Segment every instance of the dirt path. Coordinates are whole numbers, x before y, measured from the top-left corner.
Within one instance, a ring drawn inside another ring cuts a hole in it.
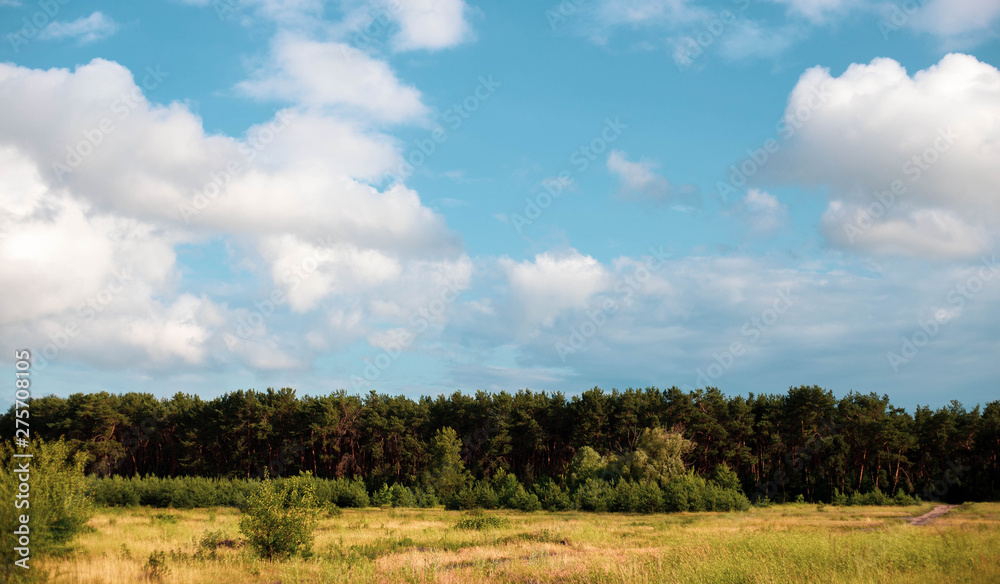
[[[936,505],[934,509],[919,517],[907,518],[911,525],[919,526],[928,524],[957,506],[958,505]]]

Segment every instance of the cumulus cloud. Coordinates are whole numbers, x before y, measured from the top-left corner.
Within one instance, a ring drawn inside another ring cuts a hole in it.
[[[909,24],[917,30],[923,31],[946,38],[952,38],[986,31],[995,26],[1000,18],[1000,4],[991,0],[929,0],[918,9],[903,25]]]
[[[655,171],[659,168],[659,163],[646,159],[641,159],[635,162],[629,161],[625,152],[612,150],[606,164],[609,171],[618,176],[620,183],[620,195],[626,198],[638,198],[666,204],[679,204],[685,206],[699,206],[700,199],[697,187],[690,185],[675,186]]]
[[[287,109],[239,137],[206,134],[199,118],[181,104],[150,104],[128,69],[100,58],[75,69],[39,70],[0,64],[0,258],[5,266],[0,279],[31,276],[28,282],[11,288],[0,309],[3,341],[48,343],[70,324],[80,324],[80,336],[61,355],[104,365],[114,361],[141,368],[164,369],[178,363],[201,368],[233,360],[258,369],[303,366],[316,348],[363,338],[374,327],[397,325],[448,287],[456,294],[468,286],[473,268],[459,241],[436,212],[423,206],[416,192],[399,183],[382,190],[372,186],[400,161],[396,142],[358,120],[305,109]],[[219,298],[177,292],[183,281],[175,250],[180,245],[203,243],[206,238],[222,238],[246,255],[245,264],[263,266],[253,272],[259,291]],[[271,320],[274,311],[293,315],[309,313],[310,344],[303,345],[285,318]],[[282,299],[266,311],[257,305],[277,292]]]
[[[353,112],[361,112],[368,116],[390,122],[412,121],[426,115],[427,111],[417,90],[400,82],[386,62],[371,57],[343,43],[314,41],[291,34],[283,34],[273,40],[271,58],[267,65],[254,73],[250,79],[239,84],[238,88],[248,95],[260,99],[275,99],[312,107],[331,108]]]
[[[581,309],[587,306],[589,299],[598,292],[607,288],[611,283],[607,270],[594,258],[580,253],[576,250],[569,250],[563,253],[551,252],[536,255],[533,260],[516,262],[507,258],[500,259],[500,265],[507,279],[514,302],[521,317],[521,325],[530,331],[538,327],[550,327],[562,311],[569,309]]]
[[[426,50],[438,50],[455,46],[471,40],[474,35],[468,19],[469,8],[463,0],[390,0],[389,4],[398,5],[394,12],[399,28],[392,38],[393,49],[397,51]]]
[[[876,59],[868,64],[853,64],[840,77],[833,77],[827,69],[815,68],[803,74],[788,101],[787,116],[812,109],[810,119],[797,131],[789,146],[778,153],[774,166],[766,169],[796,183],[829,186],[831,201],[822,225],[833,242],[871,253],[889,253],[928,257],[968,256],[984,251],[1000,230],[1000,116],[1000,70],[969,55],[949,54],[934,66],[910,76],[900,64],[890,59]]]
[[[783,226],[787,218],[787,208],[776,197],[758,189],[750,189],[744,197],[737,203],[735,212],[748,226],[753,233],[760,234],[772,233]]]
[[[80,18],[70,22],[54,21],[47,25],[38,35],[39,40],[51,40],[76,39],[79,44],[86,44],[112,36],[118,30],[118,26],[115,22],[100,11],[96,11],[89,16]]]

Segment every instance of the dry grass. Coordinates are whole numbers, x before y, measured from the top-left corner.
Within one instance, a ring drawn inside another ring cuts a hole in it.
[[[82,584],[187,583],[438,582],[442,583],[491,582],[545,583],[566,582],[700,582],[783,583],[1000,582],[1000,504],[978,504],[959,507],[930,525],[915,528],[903,518],[923,514],[932,506],[819,508],[813,505],[787,505],[738,513],[689,513],[657,515],[492,512],[510,521],[501,527],[479,530],[455,529],[463,514],[441,510],[397,509],[346,510],[339,516],[322,520],[317,533],[314,558],[277,563],[260,562],[240,547],[222,546],[211,556],[197,544],[205,532],[220,531],[228,538],[238,539],[236,510],[222,508],[186,511],[141,509],[101,511],[90,523],[94,531],[83,535],[72,555],[44,560],[39,567],[49,570],[50,582]],[[165,552],[166,575],[148,577],[148,558],[155,551]]]

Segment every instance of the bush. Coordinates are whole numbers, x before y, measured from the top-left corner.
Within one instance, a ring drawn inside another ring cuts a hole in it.
[[[499,497],[494,489],[488,483],[482,482],[477,482],[473,488],[475,503],[476,508],[491,509],[497,509],[499,506]]]
[[[610,486],[606,481],[599,479],[587,479],[574,494],[575,507],[582,510],[603,512],[609,510],[609,505],[611,498],[611,490]]]
[[[476,495],[474,489],[469,484],[465,484],[459,491],[445,501],[445,508],[451,510],[464,510],[475,509],[477,505]]]
[[[392,493],[387,484],[383,483],[382,488],[377,491],[372,495],[371,500],[372,504],[377,507],[389,507],[392,503]]]
[[[15,530],[22,526],[18,518],[23,514],[29,515],[30,545],[32,556],[59,553],[66,550],[74,537],[83,531],[93,509],[88,495],[88,483],[84,474],[85,454],[71,456],[69,446],[61,440],[52,442],[32,441],[27,451],[34,456],[30,459],[13,457],[14,451],[7,441],[0,446],[0,500],[5,501],[0,507],[0,538],[2,565],[0,569],[0,580],[7,581],[15,577],[46,577],[29,562],[30,571],[14,566],[14,561],[21,558],[15,555],[14,547],[20,547]],[[17,499],[16,494],[20,489],[20,474],[12,471],[28,460],[30,499]],[[18,501],[30,503],[30,507],[15,507]]]
[[[395,483],[390,490],[391,500],[391,505],[394,507],[416,507],[417,505],[416,497],[411,489],[403,485]]]
[[[506,519],[501,517],[489,515],[471,515],[455,524],[456,529],[475,530],[485,530],[489,529],[507,527],[511,523]]]
[[[727,464],[723,463],[716,466],[713,471],[709,481],[724,489],[731,490],[738,492],[743,492],[742,486],[738,476]]]
[[[161,579],[169,574],[169,568],[166,563],[166,554],[162,551],[155,551],[150,554],[144,569],[144,574],[147,579],[156,580]]]
[[[520,482],[518,482],[516,477],[501,470],[494,478],[495,487],[499,500],[499,506],[505,508],[514,509],[531,512],[539,510],[541,505],[537,496],[528,492]]]
[[[434,507],[440,504],[440,502],[433,488],[429,486],[423,486],[414,490],[414,495],[416,504],[418,507],[425,508]]]
[[[273,560],[297,554],[307,556],[311,554],[311,547],[318,511],[313,485],[309,477],[300,477],[286,481],[280,491],[274,481],[264,481],[259,489],[248,498],[246,507],[239,522],[239,528],[249,544],[262,558]]]
[[[542,508],[549,511],[560,511],[568,509],[573,506],[573,502],[568,493],[560,487],[551,479],[548,478],[534,486],[533,491]]]
[[[721,511],[744,510],[750,508],[750,500],[740,491],[724,488],[714,482],[710,482],[690,472],[670,480],[664,489],[664,507],[666,511]],[[763,502],[764,506],[770,502]]]

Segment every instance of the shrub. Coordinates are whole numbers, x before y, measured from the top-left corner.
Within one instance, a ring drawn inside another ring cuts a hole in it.
[[[414,490],[416,505],[423,508],[434,507],[441,503],[440,502],[432,486],[425,485]]]
[[[610,486],[606,481],[599,479],[587,479],[581,487],[576,491],[574,499],[576,508],[588,511],[608,511],[611,498],[611,491]]]
[[[731,490],[738,492],[743,492],[742,486],[738,476],[727,464],[723,463],[716,466],[713,470],[710,480],[713,483],[724,489]]]
[[[495,490],[497,493],[500,507],[520,510],[525,511],[535,511],[540,509],[541,505],[537,496],[528,492],[515,476],[507,473],[501,469],[494,478]]]
[[[307,556],[311,554],[311,547],[318,510],[312,482],[308,477],[300,477],[286,481],[284,492],[278,489],[274,481],[264,481],[259,490],[248,498],[246,508],[239,522],[239,528],[250,546],[263,558],[271,560],[297,554]]]
[[[150,555],[144,569],[145,578],[157,580],[161,579],[169,574],[169,568],[166,563],[166,554],[162,551],[153,551]]]
[[[371,498],[372,504],[377,507],[387,507],[392,505],[392,493],[387,484],[383,483],[382,488],[374,493]]]
[[[501,517],[490,515],[470,515],[470,516],[457,522],[455,526],[456,529],[475,530],[483,530],[506,527],[511,523],[506,519]]]
[[[533,490],[542,508],[549,511],[559,511],[568,509],[573,506],[573,502],[568,493],[560,487],[551,479],[548,478],[543,481],[535,484]]]
[[[416,507],[417,505],[416,497],[411,489],[403,485],[396,483],[390,488],[391,502],[392,507]]]
[[[14,451],[7,441],[0,446],[0,500],[5,501],[0,507],[0,544],[4,550],[0,554],[4,564],[0,568],[0,580],[7,580],[4,576],[13,577],[10,571],[15,570],[19,573],[28,572],[15,565],[14,547],[18,547],[18,536],[15,532],[21,525],[19,515],[30,514],[30,545],[32,556],[58,553],[66,550],[74,537],[82,531],[92,512],[92,505],[88,496],[89,484],[84,474],[85,454],[71,456],[69,446],[61,440],[50,442],[33,440],[28,450],[33,459],[13,458]],[[28,461],[30,493],[30,499],[16,499],[21,474],[13,472],[23,461]],[[29,577],[44,577],[31,563]],[[29,501],[30,507],[15,507],[16,501]]]
[[[488,483],[482,482],[477,482],[473,488],[476,508],[495,509],[499,507],[499,497],[494,489]]]
[[[451,510],[466,510],[473,509],[477,507],[476,495],[474,490],[469,484],[465,484],[459,491],[445,501],[445,508]]]

